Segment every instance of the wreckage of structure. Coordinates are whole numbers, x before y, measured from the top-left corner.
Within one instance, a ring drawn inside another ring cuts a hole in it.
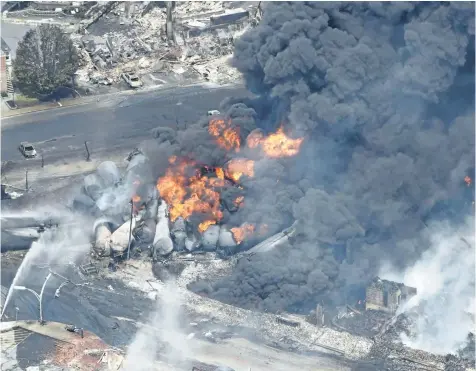
[[[416,288],[405,286],[404,284],[381,279],[377,276],[366,289],[365,310],[376,310],[386,312],[390,314],[395,314],[401,303],[406,301],[413,296],[415,296],[417,292]]]

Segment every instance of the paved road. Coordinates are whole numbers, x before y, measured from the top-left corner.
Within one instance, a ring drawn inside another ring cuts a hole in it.
[[[126,287],[120,281],[90,279],[93,284],[90,288],[76,288],[70,285],[63,287],[59,298],[54,298],[54,293],[63,280],[53,277],[48,281],[43,300],[43,314],[45,320],[56,321],[64,323],[72,323],[95,333],[108,343],[117,346],[123,346],[129,343],[132,335],[137,331],[134,323],[119,321],[112,316],[132,318],[136,320],[146,321],[149,313],[154,307],[151,301],[144,297],[142,293]],[[37,319],[39,312],[38,301],[31,293],[23,291],[16,291],[7,307],[6,313],[10,320],[15,318],[15,307],[19,307],[18,320],[26,320]],[[39,292],[44,279],[48,273],[47,269],[33,268],[29,270],[27,281],[18,283]],[[2,286],[10,287],[17,269],[17,264],[8,264],[2,261],[2,267],[1,274]],[[79,277],[70,271],[64,274],[76,282],[81,282]],[[109,285],[114,288],[114,292],[108,289]]]
[[[44,319],[65,323],[72,323],[93,332],[109,344],[120,347],[128,346],[137,330],[136,323],[148,323],[147,327],[142,330],[144,338],[152,339],[154,331],[162,331],[161,338],[170,339],[177,339],[176,334],[169,332],[170,328],[162,323],[160,317],[154,316],[158,323],[148,321],[149,316],[156,306],[140,293],[123,285],[120,281],[108,280],[93,280],[95,291],[89,288],[75,289],[68,286],[64,287],[59,298],[54,298],[54,292],[63,280],[51,278],[48,282],[43,299]],[[205,340],[199,334],[207,330],[187,326],[191,322],[200,322],[203,317],[196,318],[185,315],[179,322],[186,335],[193,332],[196,336],[192,339],[188,339],[185,348],[189,350],[188,356],[197,361],[207,364],[216,364],[225,365],[236,370],[247,370],[250,366],[253,370],[262,371],[274,370],[278,371],[297,370],[310,371],[351,370],[347,362],[327,357],[307,356],[275,349],[246,339],[233,337],[217,344]],[[10,320],[15,318],[15,307],[19,307],[18,320],[38,319],[38,301],[31,293],[18,290],[8,306],[7,313]],[[27,282],[20,283],[40,293],[44,278],[48,273],[46,269],[31,268]],[[17,265],[9,265],[2,261],[2,285],[10,287]],[[115,288],[115,293],[107,289],[108,284]],[[212,320],[211,329],[216,328]],[[71,278],[74,274],[70,273],[66,275]],[[80,278],[73,278],[78,283]],[[171,343],[177,344],[176,340]]]
[[[11,56],[13,59],[15,58],[17,46],[19,41],[21,41],[24,35],[31,29],[35,27],[30,25],[24,24],[18,24],[10,23],[6,21],[2,21],[0,26],[2,37],[10,48],[11,50]]]
[[[191,87],[171,88],[146,92],[141,92],[134,95],[109,97],[107,100],[87,105],[52,110],[3,119],[1,134],[1,151],[2,161],[22,161],[22,157],[18,150],[18,146],[21,141],[31,141],[44,156],[45,162],[63,158],[74,157],[84,153],[84,141],[88,141],[91,152],[109,149],[124,149],[128,152],[142,140],[150,137],[150,130],[158,126],[176,127],[176,120],[182,124],[196,121],[209,110],[216,108],[225,97],[247,95],[245,88],[233,87],[211,88],[200,86]]]

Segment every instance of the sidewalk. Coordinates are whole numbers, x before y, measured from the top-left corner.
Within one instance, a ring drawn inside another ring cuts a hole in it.
[[[181,89],[201,86],[207,89],[215,89],[236,87],[242,84],[232,84],[234,83],[220,85],[218,84],[203,82],[202,81],[184,85],[173,85],[165,84],[150,86],[135,90],[126,90],[117,92],[98,95],[86,96],[61,100],[60,104],[52,102],[48,103],[44,103],[14,110],[9,110],[3,101],[1,107],[1,118],[5,119],[26,114],[31,113],[54,109],[58,109],[71,107],[85,105],[97,102],[102,102],[122,96],[139,95],[146,94],[155,91],[161,90],[166,91],[172,89]]]
[[[91,96],[85,96],[77,98],[71,98],[62,100],[59,102],[52,102],[42,103],[29,107],[21,108],[13,110],[8,109],[3,101],[1,108],[1,118],[3,119],[30,113],[48,110],[53,109],[57,109],[70,107],[83,105],[92,103],[102,101],[109,98],[113,98],[117,96],[124,95],[130,95],[135,93],[135,91],[130,90],[124,91],[107,94]]]

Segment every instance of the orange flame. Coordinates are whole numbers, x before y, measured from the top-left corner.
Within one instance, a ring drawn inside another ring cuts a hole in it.
[[[267,156],[273,158],[288,157],[296,155],[299,151],[301,145],[303,141],[303,138],[293,139],[289,139],[284,132],[282,127],[275,133],[270,135],[263,140],[262,145],[263,150]]]
[[[472,180],[469,176],[465,176],[464,180],[468,187],[472,184]]]
[[[259,131],[252,131],[248,136],[246,142],[247,140],[247,146],[250,148],[257,148],[261,143],[264,137],[262,133]]]
[[[208,131],[211,135],[216,138],[218,146],[228,151],[234,150],[239,153],[241,143],[240,142],[240,134],[238,126],[235,128],[231,127],[231,119],[227,123],[222,119],[213,119],[209,121]]]
[[[199,224],[198,229],[200,233],[202,233],[206,231],[211,225],[215,225],[216,223],[216,221],[214,220],[207,220]]]
[[[228,177],[236,182],[238,182],[242,175],[246,175],[250,177],[254,176],[254,160],[249,160],[242,158],[233,159],[227,163],[226,168],[226,174]]]
[[[220,210],[220,199],[216,187],[223,185],[224,180],[205,177],[201,177],[196,170],[196,164],[192,161],[185,160],[181,161],[173,160],[169,161],[172,165],[166,172],[165,176],[158,179],[157,186],[161,196],[167,203],[170,207],[169,212],[170,220],[174,221],[179,217],[187,219],[193,214],[203,214],[206,218],[217,222],[224,216]],[[195,175],[186,176],[192,170]]]
[[[216,176],[220,179],[224,179],[225,177],[224,170],[221,168],[219,167],[215,169]]]
[[[141,183],[140,182],[140,181],[136,179],[136,180],[133,181],[134,190],[134,194],[132,197],[132,205],[133,213],[137,214],[140,209],[140,205],[138,205],[141,201],[141,197],[136,193],[137,189]]]
[[[235,240],[238,244],[242,243],[243,241],[244,240],[253,234],[255,230],[255,226],[252,224],[245,224],[244,226],[240,227],[231,228],[231,231]]]
[[[243,205],[244,197],[245,196],[239,196],[233,201],[236,207],[239,207]]]
[[[247,144],[249,148],[255,148],[261,145],[261,147],[266,156],[272,158],[278,158],[295,156],[299,151],[304,138],[290,139],[284,132],[283,126],[276,131],[277,132],[263,138],[259,132],[251,133],[247,139]]]

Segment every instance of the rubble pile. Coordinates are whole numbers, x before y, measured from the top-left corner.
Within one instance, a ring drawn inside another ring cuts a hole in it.
[[[188,290],[184,285],[198,275],[211,278],[213,271],[218,269],[222,265],[222,275],[228,270],[231,263],[227,261],[213,260],[202,262],[199,258],[197,262],[190,262],[176,281],[177,285],[177,293],[181,298],[187,312],[194,317],[202,317],[210,324],[206,332],[211,332],[210,328],[217,327],[235,328],[237,333],[242,328],[249,336],[254,336],[267,344],[288,350],[326,352],[335,356],[343,355],[351,359],[362,359],[368,354],[373,343],[369,339],[323,327],[319,328],[306,323],[304,319],[300,320],[298,327],[288,326],[277,321],[278,316],[271,313],[256,312],[236,307],[198,295]],[[126,268],[120,272],[132,287],[145,291],[152,298],[161,297],[166,286],[161,282],[157,282],[151,275],[151,269],[135,269],[130,271]],[[220,335],[212,337],[218,342]],[[133,276],[133,282],[129,282]]]
[[[355,312],[347,310],[344,315],[339,315],[334,318],[334,324],[343,329],[357,335],[369,337],[376,336],[380,331],[385,322],[391,318],[389,314],[379,311],[363,311],[358,314]]]
[[[445,356],[439,355],[416,349],[410,348],[402,344],[400,338],[402,333],[412,337],[413,331],[414,319],[413,317],[402,314],[391,319],[390,324],[383,316],[382,325],[386,331],[374,336],[375,343],[367,357],[367,361],[374,360],[383,360],[383,364],[378,367],[383,370],[401,371],[420,370],[439,370],[444,371],[448,370],[457,371],[470,370],[474,369],[474,352],[468,357],[461,356],[461,354],[455,355],[450,354]],[[389,325],[385,326],[386,322]]]
[[[235,81],[240,78],[240,74],[229,65],[228,59],[233,53],[234,42],[250,25],[250,21],[255,13],[252,9],[229,9],[231,2],[178,2],[173,10],[174,24],[174,40],[167,36],[166,27],[166,8],[159,5],[153,6],[148,2],[139,2],[129,6],[120,2],[96,22],[105,22],[104,32],[94,32],[90,34],[86,26],[79,30],[85,34],[78,33],[72,36],[75,43],[82,51],[84,65],[77,73],[79,83],[91,82],[107,85],[119,81],[122,73],[134,70],[139,76],[155,72],[182,74],[187,71],[197,77],[212,82],[223,83]],[[116,23],[121,27],[113,27]]]
[[[382,363],[379,367],[378,370],[401,371],[408,371],[421,370],[430,371],[445,370],[445,364],[444,357],[438,356],[428,353],[407,348],[401,345],[383,341],[380,341],[375,343],[367,357],[367,360],[378,360]]]

